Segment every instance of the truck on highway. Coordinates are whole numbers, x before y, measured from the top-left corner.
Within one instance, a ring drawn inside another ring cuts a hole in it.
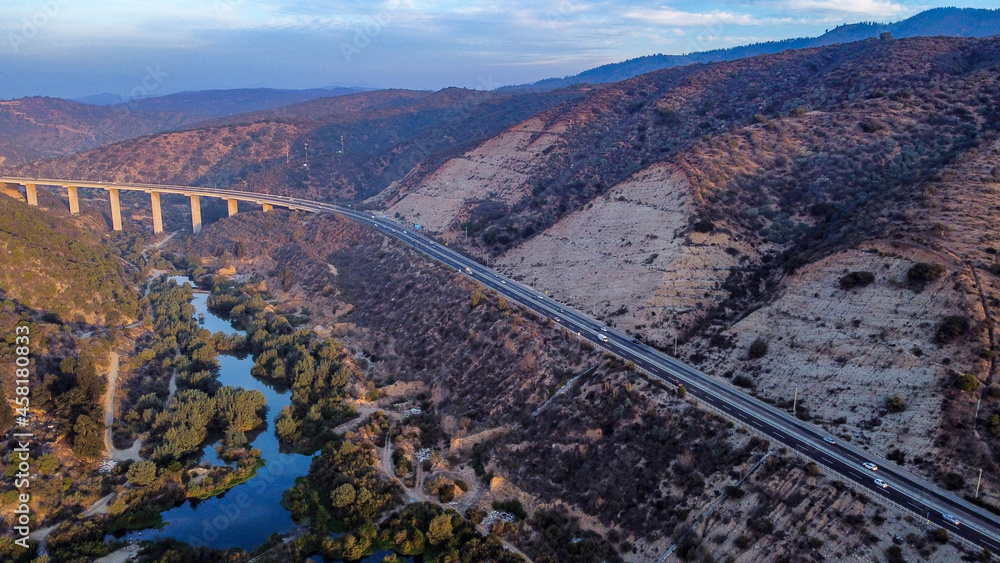
[[[600,340],[603,342],[607,342],[609,341],[608,337],[604,334],[598,334],[597,336],[599,340]]]

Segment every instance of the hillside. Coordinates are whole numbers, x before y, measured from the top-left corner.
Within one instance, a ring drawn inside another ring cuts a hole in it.
[[[372,195],[408,175],[418,179],[448,157],[463,151],[544,109],[582,95],[573,89],[543,94],[515,95],[450,88],[432,94],[408,91],[371,92],[308,102],[273,111],[238,116],[201,127],[143,137],[64,158],[48,160],[12,169],[18,174],[227,187],[339,200],[359,199]]]
[[[883,33],[891,33],[894,38],[942,36],[961,37],[988,37],[1000,34],[1000,10],[965,8],[937,8],[927,10],[899,22],[887,23],[870,22],[840,25],[818,37],[790,39],[759,43],[743,46],[677,55],[651,55],[600,66],[569,77],[545,79],[529,85],[513,86],[506,88],[526,90],[539,90],[559,88],[575,84],[586,83],[596,84],[620,81],[660,69],[692,64],[735,60],[765,54],[778,53],[788,49],[800,49],[844,43],[879,37]]]
[[[132,277],[96,236],[46,212],[0,195],[0,244],[6,257],[0,273],[0,291],[4,296],[32,309],[48,312],[51,318],[63,322],[78,322],[115,324],[134,321],[139,315],[138,301],[131,287],[134,281]]]
[[[539,114],[439,167],[422,182],[403,182],[370,201],[460,247],[533,286],[670,352],[676,337],[680,355],[710,373],[737,383],[766,400],[789,408],[798,388],[799,414],[874,452],[891,453],[940,482],[952,471],[965,479],[957,489],[965,493],[980,467],[997,467],[1000,431],[995,359],[996,253],[996,154],[1000,122],[999,39],[916,38],[868,41],[660,71],[597,89],[585,98]],[[763,358],[749,357],[749,345],[759,338],[768,345]],[[984,490],[995,503],[1000,483],[984,479]],[[923,263],[941,266],[943,271],[923,279],[920,273]],[[905,399],[905,411],[889,401],[894,394]]]
[[[0,165],[11,166],[50,157],[67,155],[127,139],[192,123],[199,118],[178,111],[133,111],[127,107],[102,107],[54,98],[33,97],[0,102],[0,130],[5,131],[0,141]]]

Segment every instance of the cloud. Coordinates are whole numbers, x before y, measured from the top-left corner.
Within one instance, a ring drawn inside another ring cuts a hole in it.
[[[788,9],[814,12],[819,11],[840,14],[849,14],[859,16],[881,17],[880,18],[905,15],[920,10],[888,0],[789,0],[784,4]]]
[[[768,23],[751,15],[717,10],[706,12],[688,12],[663,7],[659,8],[637,8],[626,11],[622,17],[640,21],[652,25],[679,27],[702,26],[721,24],[752,25],[761,25]]]

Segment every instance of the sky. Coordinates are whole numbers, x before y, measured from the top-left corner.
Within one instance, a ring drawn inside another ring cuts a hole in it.
[[[298,88],[346,86],[436,89],[451,86],[485,89],[575,74],[600,65],[655,53],[680,54],[771,40],[819,35],[840,24],[864,21],[895,22],[930,8],[957,4],[930,0],[686,0],[655,1],[513,0],[503,2],[390,0],[380,2],[299,0],[5,0],[0,5],[0,100],[35,95],[76,98],[105,92],[123,96],[152,96],[192,90],[259,87]],[[960,7],[995,8],[997,0],[965,0]]]

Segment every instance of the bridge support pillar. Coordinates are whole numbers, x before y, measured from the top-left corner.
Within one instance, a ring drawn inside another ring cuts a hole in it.
[[[26,191],[26,199],[28,204],[32,206],[38,206],[37,191],[35,184],[24,184]]]
[[[238,200],[234,199],[227,199],[228,211],[228,216],[231,217],[238,213]]]
[[[273,210],[273,205],[268,204],[263,202],[262,207],[264,212],[269,212]]]
[[[78,195],[78,188],[75,186],[66,186],[68,192],[68,196],[69,208],[71,215],[80,215],[80,209]]]
[[[154,233],[157,234],[163,233],[163,228],[162,211],[160,197],[160,192],[152,191],[150,192],[151,200],[152,214]]]
[[[190,195],[192,220],[193,232],[196,234],[201,232],[202,228],[202,222],[200,202],[200,197],[197,195]]]
[[[119,190],[115,188],[108,188],[111,206],[113,230],[118,231],[122,231],[122,221],[120,201],[119,194]]]

